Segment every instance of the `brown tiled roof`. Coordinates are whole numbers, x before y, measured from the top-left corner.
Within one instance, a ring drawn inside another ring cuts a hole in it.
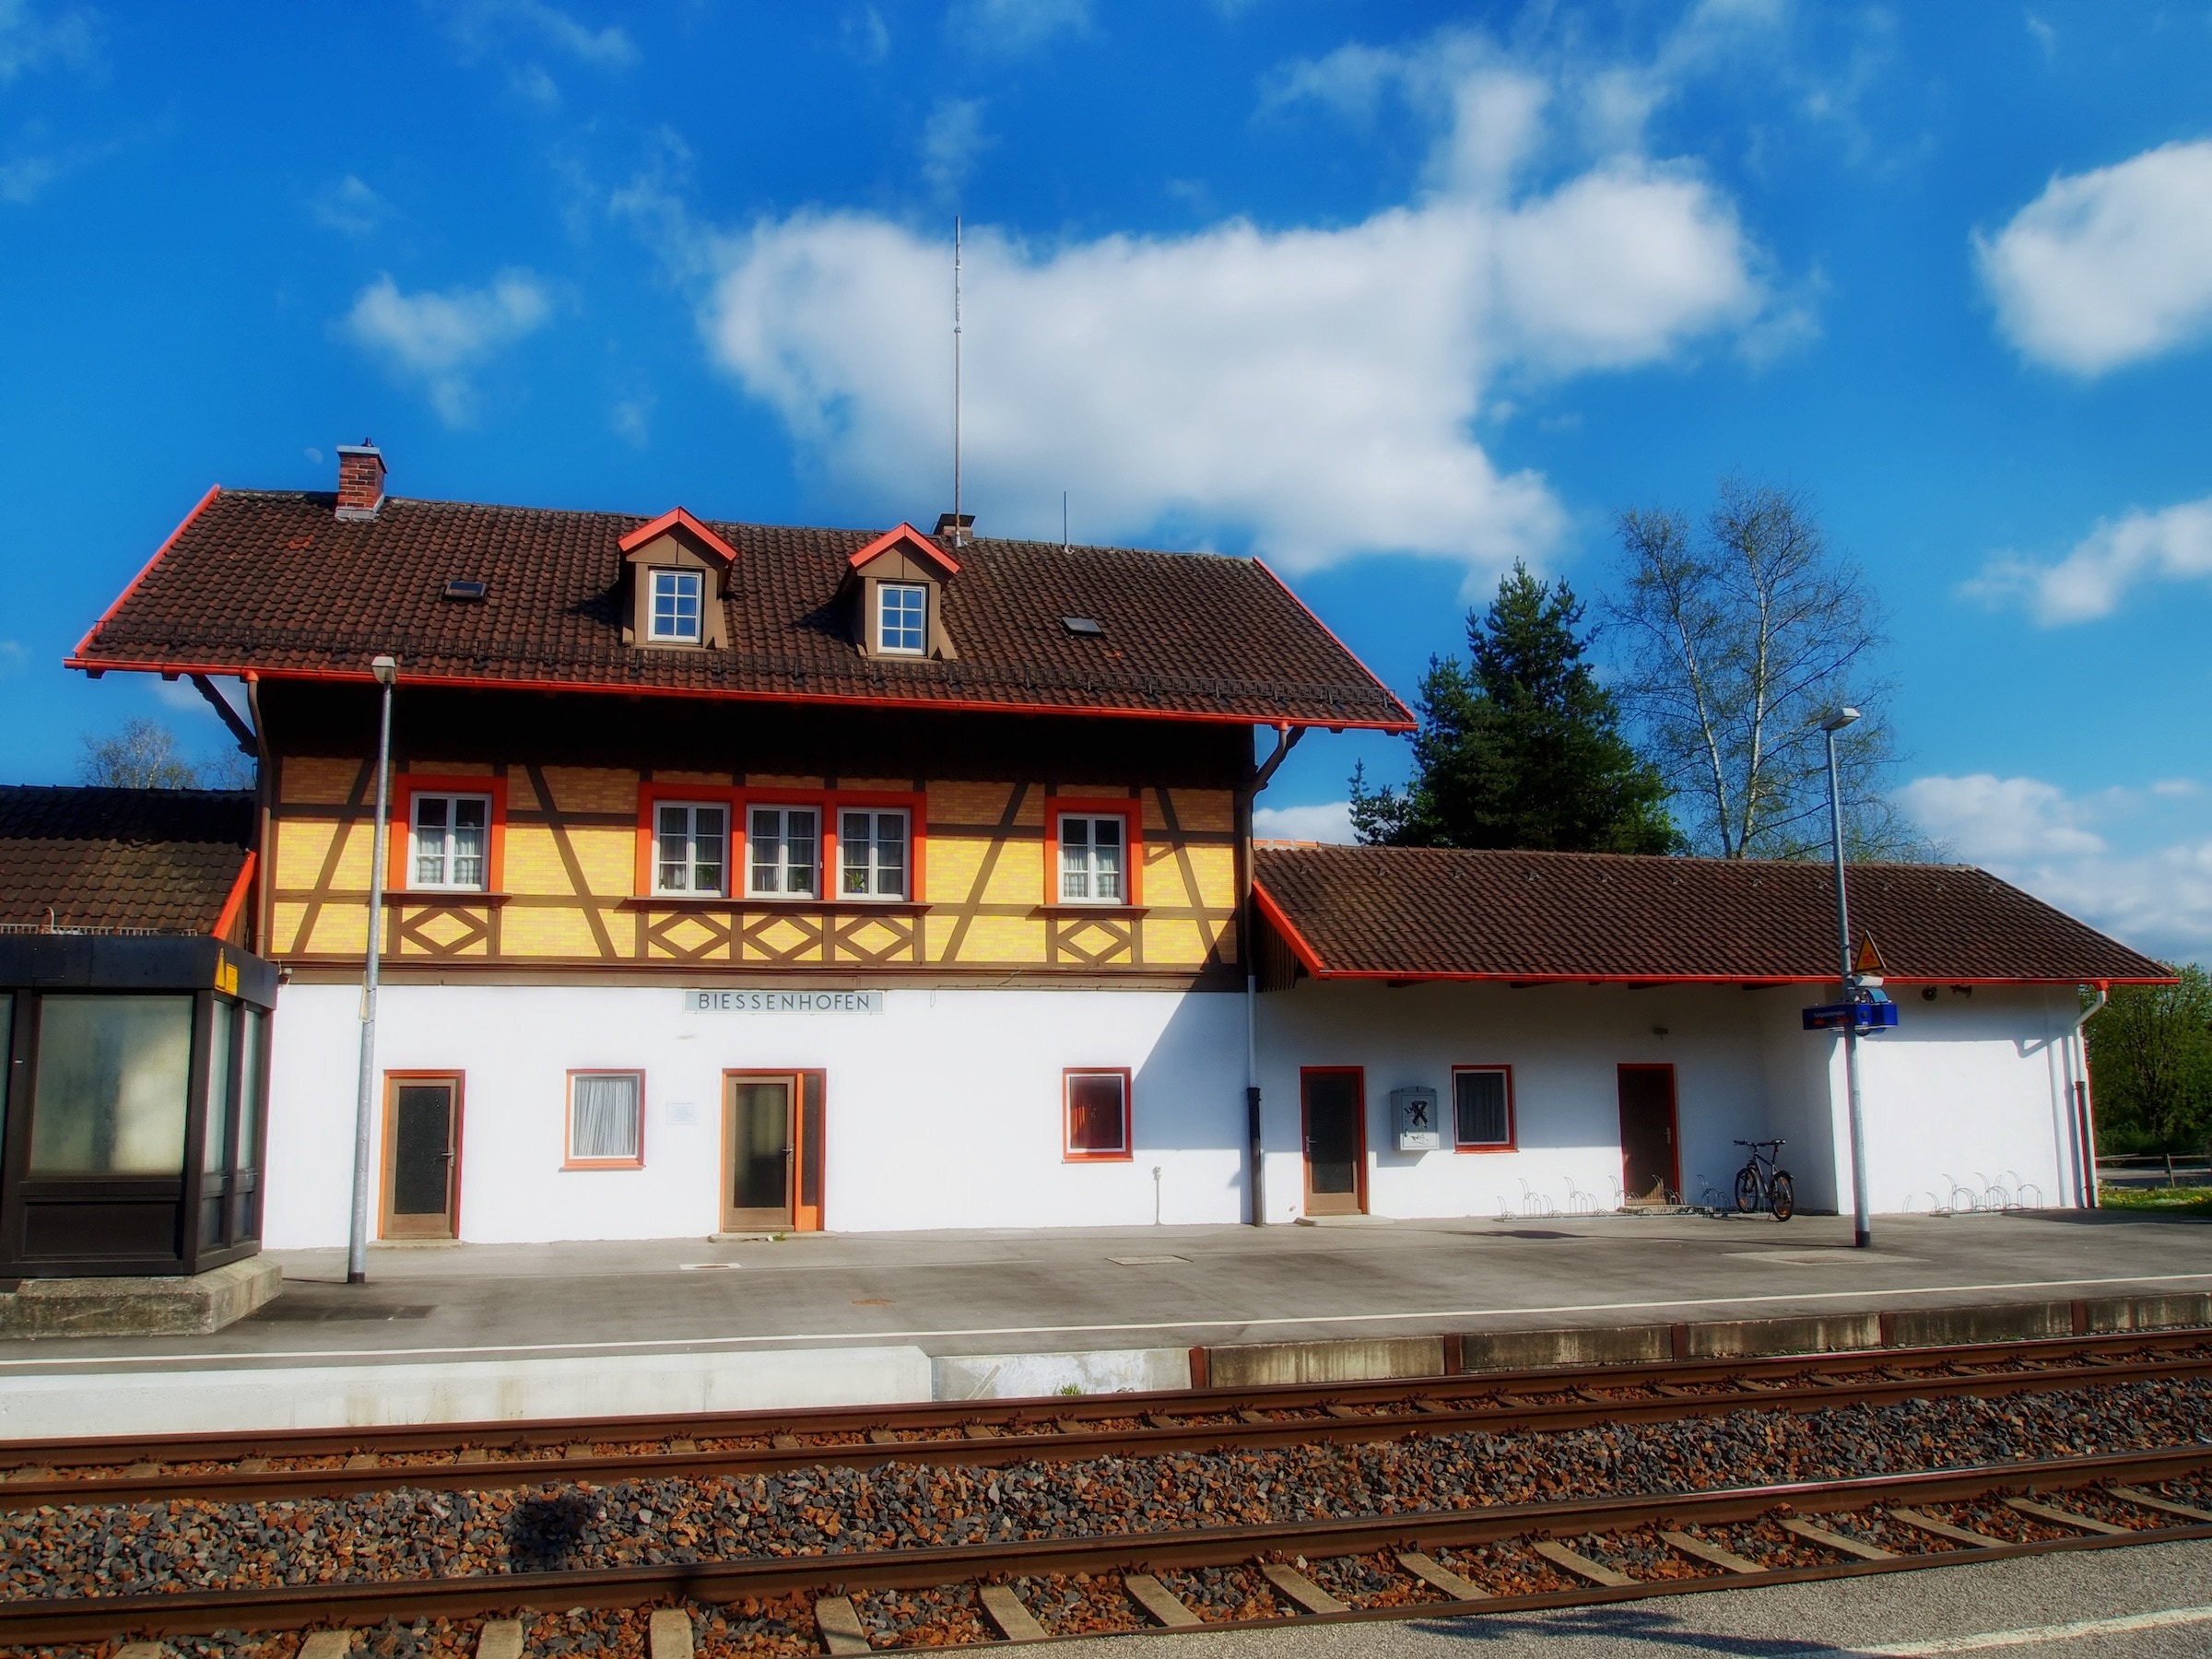
[[[1839,967],[1831,865],[1818,864],[1547,853],[1261,844],[1254,855],[1264,910],[1311,973],[1360,977],[1833,982]],[[1853,938],[1874,937],[1893,978],[1911,981],[2077,982],[2170,979],[2165,968],[1978,868],[1957,865],[1862,865],[1850,868],[1849,894]]]
[[[983,539],[959,547],[960,573],[945,583],[945,621],[958,661],[888,661],[859,655],[833,606],[851,555],[880,533],[714,523],[711,527],[738,550],[728,603],[729,650],[626,648],[617,605],[621,535],[648,521],[641,516],[388,499],[373,522],[338,522],[329,494],[214,491],[70,659],[74,666],[365,677],[371,657],[391,651],[410,679],[700,695],[1084,711],[1255,722],[1406,727],[1407,712],[1263,566],[1245,559]],[[447,601],[443,585],[454,577],[488,582],[483,601]],[[1104,638],[1070,635],[1063,616],[1097,618]]]
[[[213,932],[247,858],[254,831],[255,806],[252,793],[179,790],[0,785],[0,924],[43,926],[51,919],[59,928],[121,929],[204,935]]]

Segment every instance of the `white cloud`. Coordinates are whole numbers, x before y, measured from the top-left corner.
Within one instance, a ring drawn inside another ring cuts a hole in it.
[[[2085,621],[2111,615],[2132,586],[2152,580],[2185,581],[2212,577],[2212,496],[2154,512],[2132,511],[2115,521],[2101,521],[2057,563],[2040,564],[2012,553],[2000,554],[1963,588],[1968,594],[1990,601],[2024,600],[2038,622],[2048,627]]]
[[[2027,778],[2000,779],[1987,772],[1961,777],[1933,776],[1913,780],[1897,793],[1903,808],[1931,837],[1972,860],[2015,861],[2040,856],[2096,854],[2108,850],[2103,839],[2084,827],[2091,811],[2054,785]]]
[[[891,44],[888,29],[878,8],[871,5],[845,14],[841,20],[841,34],[848,50],[863,63],[880,64],[888,54]]]
[[[1034,244],[985,228],[969,241],[963,444],[970,496],[1000,532],[1056,530],[1060,490],[1077,489],[1099,535],[1245,542],[1295,570],[1371,550],[1405,551],[1465,563],[1475,582],[1517,557],[1541,559],[1560,534],[1566,515],[1539,475],[1500,470],[1471,430],[1498,382],[1633,368],[1672,359],[1699,339],[1754,323],[1766,297],[1732,204],[1693,170],[1617,150],[1539,186],[1520,178],[1547,142],[1541,77],[1471,58],[1443,112],[1431,185],[1414,200],[1340,229],[1272,229],[1233,219],[1186,235]],[[799,214],[671,254],[680,264],[703,254],[713,271],[700,315],[712,358],[782,416],[813,464],[888,511],[910,516],[939,496],[949,444],[948,247],[883,217],[845,212]],[[627,204],[646,223],[678,222],[640,198]]]
[[[576,61],[595,67],[619,69],[634,64],[641,55],[632,39],[618,25],[594,29],[565,10],[541,0],[465,0],[450,14],[449,26],[465,52],[474,56],[522,39],[559,52]]]
[[[359,177],[349,174],[320,190],[309,204],[311,215],[323,226],[357,237],[370,235],[393,215],[392,206]]]
[[[14,205],[29,205],[65,170],[63,163],[55,158],[41,156],[22,156],[0,163],[0,200]]]
[[[1253,833],[1257,839],[1326,842],[1350,844],[1356,840],[1351,822],[1349,802],[1337,802],[1283,807],[1256,807],[1253,814]]]
[[[922,144],[923,174],[938,194],[948,197],[957,195],[975,159],[994,142],[983,130],[982,117],[984,105],[982,99],[940,99],[931,112],[924,127]]]
[[[1995,236],[1973,238],[1981,276],[1995,305],[1999,328],[2024,356],[2047,366],[2088,377],[2190,344],[2212,330],[2212,140],[2164,145],[2112,167],[2055,178]]]
[[[0,640],[0,678],[8,677],[20,671],[29,660],[29,652],[18,641],[11,640]]]
[[[0,87],[7,86],[22,75],[56,63],[85,70],[96,66],[99,57],[99,29],[95,14],[79,6],[65,6],[48,15],[29,0],[0,0]]]
[[[632,445],[641,449],[649,443],[651,417],[657,400],[651,393],[619,400],[610,408],[609,427]]]
[[[1061,32],[1087,30],[1090,21],[1088,0],[957,0],[950,16],[954,28],[977,42],[1007,53],[1018,53],[1039,47]]]
[[[524,269],[502,272],[488,287],[405,295],[386,274],[362,290],[342,324],[343,331],[402,378],[422,381],[438,413],[450,426],[467,424],[475,400],[469,371],[502,349],[543,326],[553,315],[551,296],[538,278]]]
[[[2145,794],[2118,789],[2082,798],[2041,780],[1978,775],[1918,778],[1899,792],[1900,804],[1921,827],[1969,862],[1981,865],[2135,947],[2165,959],[2212,959],[2212,838],[2194,836],[2143,851],[2119,851],[2088,825],[2142,808]],[[2194,796],[2194,787],[2178,798],[2168,781],[2150,785],[2148,796],[2167,800]]]

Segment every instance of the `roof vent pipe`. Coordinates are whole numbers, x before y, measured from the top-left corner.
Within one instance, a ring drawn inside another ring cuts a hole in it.
[[[338,445],[339,477],[335,516],[341,521],[355,522],[374,520],[383,501],[386,469],[382,455],[371,440],[365,439],[360,445]]]

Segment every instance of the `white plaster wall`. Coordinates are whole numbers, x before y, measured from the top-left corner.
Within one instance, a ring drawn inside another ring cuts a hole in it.
[[[1768,1133],[1769,1111],[1758,994],[1693,987],[1649,990],[1559,986],[1514,991],[1502,986],[1440,982],[1393,989],[1372,983],[1316,983],[1261,998],[1261,1043],[1266,1124],[1266,1202],[1270,1219],[1292,1219],[1303,1210],[1300,1068],[1359,1065],[1366,1069],[1370,1211],[1406,1218],[1610,1210],[1619,1203],[1622,1174],[1616,1067],[1622,1063],[1670,1063],[1676,1067],[1682,1189],[1694,1203],[1703,1184],[1725,1191],[1743,1159],[1731,1138]],[[1512,1065],[1518,1147],[1512,1152],[1397,1153],[1389,1097],[1400,1086],[1430,1085],[1448,1104],[1453,1065]]]
[[[394,985],[381,995],[378,1070],[450,1069],[465,1075],[459,1230],[465,1241],[511,1241],[706,1236],[718,1227],[722,1072],[733,1069],[823,1068],[826,1075],[826,1225],[836,1230],[1151,1224],[1166,1223],[1233,1222],[1242,1218],[1243,999],[1222,993],[890,989],[880,1016],[688,1013],[677,987]],[[265,1229],[269,1248],[335,1246],[347,1237],[358,1041],[358,987],[287,985],[275,1028]],[[641,1170],[562,1171],[566,1072],[575,1067],[643,1070],[647,1115]],[[1126,1065],[1133,1075],[1134,1159],[1074,1164],[1062,1158],[1062,1068]]]
[[[1676,1065],[1682,1191],[1694,1203],[1708,1186],[1730,1200],[1743,1138],[1781,1137],[1803,1209],[1849,1207],[1848,1132],[1841,1040],[1803,1030],[1801,1013],[1818,989],[1551,987],[1516,992],[1496,985],[1428,984],[1394,990],[1373,983],[1309,982],[1261,1000],[1261,1047],[1266,1128],[1266,1208],[1271,1220],[1294,1219],[1303,1209],[1299,1068],[1359,1065],[1366,1069],[1370,1211],[1397,1217],[1569,1213],[1593,1197],[1607,1209],[1618,1199],[1620,1174],[1617,1065],[1665,1062]],[[1994,1181],[2016,1193],[2031,1182],[2048,1206],[2076,1202],[2070,1088],[2078,1065],[2070,1032],[2076,1000],[2069,987],[1978,988],[1970,998],[1943,989],[1933,1004],[1903,986],[1900,1028],[1860,1043],[1872,1206],[1877,1211],[1926,1210],[1949,1201],[1950,1176],[1979,1189]],[[1512,1153],[1396,1153],[1388,1097],[1394,1088],[1425,1083],[1448,1100],[1453,1065],[1512,1065],[1518,1149]]]
[[[1899,988],[1900,1027],[1859,1044],[1871,1209],[1894,1212],[1951,1207],[1953,1182],[1980,1194],[1994,1183],[2014,1194],[2030,1182],[2047,1206],[2076,1202],[2070,1124],[2071,1032],[2077,999],[2070,987],[1979,987],[1968,997],[1940,987],[1936,1001],[1924,1000],[1916,988]],[[1831,1078],[1840,1120],[1846,1097],[1841,1040],[1814,1038],[1832,1050]]]

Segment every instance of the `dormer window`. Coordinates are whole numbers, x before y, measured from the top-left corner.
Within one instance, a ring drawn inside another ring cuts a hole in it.
[[[927,639],[927,589],[923,584],[884,582],[877,584],[878,624],[877,651],[887,654],[920,655],[925,653]]]
[[[701,636],[703,573],[698,570],[652,570],[650,639],[657,642],[699,643]]]

